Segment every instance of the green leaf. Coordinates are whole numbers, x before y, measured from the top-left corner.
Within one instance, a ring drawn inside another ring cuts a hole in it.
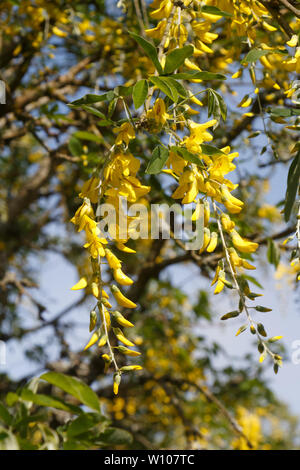
[[[201,144],[201,149],[204,154],[208,156],[219,155],[224,155],[224,152],[223,152],[219,149],[216,147],[206,144]]]
[[[185,99],[186,98],[188,97],[188,94],[186,90],[182,84],[175,79],[171,77],[160,77],[163,81],[164,79],[169,86],[170,87],[172,87],[176,89],[179,96]]]
[[[101,112],[97,109],[91,106],[86,105],[82,105],[82,109],[83,109],[88,112],[102,119],[106,119],[106,116]]]
[[[243,293],[247,296],[251,293],[251,291],[248,282],[245,278],[246,277],[242,275],[238,277],[238,282],[241,289]]]
[[[258,297],[262,296],[262,294],[251,292],[249,293],[248,293],[247,297],[252,300],[255,300],[257,296]]]
[[[268,339],[268,343],[273,343],[278,341],[283,337],[281,336],[276,336],[272,337]]]
[[[10,426],[12,422],[12,417],[6,408],[1,402],[0,405],[0,421],[4,422],[6,425]]]
[[[287,51],[277,50],[266,50],[254,48],[255,49],[250,50],[242,61],[241,63],[253,63],[255,62],[263,56],[267,55],[268,54],[280,54],[284,55],[288,52]]]
[[[96,425],[105,420],[105,418],[101,415],[94,413],[82,413],[79,417],[72,421],[68,426],[67,432],[67,436],[70,438],[77,436],[86,432],[92,428]]]
[[[82,105],[89,105],[98,102],[109,101],[113,98],[114,94],[113,92],[109,92],[102,95],[88,94],[85,95],[81,98],[70,103],[69,106],[72,107],[82,107]]]
[[[280,254],[278,248],[276,244],[272,239],[268,239],[267,246],[267,258],[270,264],[272,264],[277,268],[280,258]]]
[[[174,102],[177,102],[178,98],[178,94],[177,90],[172,83],[167,77],[162,77],[150,76],[150,81],[163,92],[167,96]]]
[[[258,305],[254,307],[255,309],[256,310],[260,312],[269,312],[273,310],[269,308],[262,306]]]
[[[129,32],[130,36],[134,39],[136,40],[136,41],[144,50],[153,63],[157,71],[161,74],[163,73],[163,70],[158,58],[157,51],[155,47],[155,46],[146,40],[142,37],[133,32]]]
[[[215,73],[204,71],[189,71],[191,72],[178,73],[171,76],[171,77],[175,79],[192,80],[196,79],[205,80],[225,80],[226,76],[222,74]]]
[[[135,85],[133,89],[133,100],[135,108],[137,109],[144,104],[145,101],[148,93],[148,84],[147,80],[143,79],[138,81]]]
[[[88,440],[84,442],[82,441],[79,442],[75,440],[69,439],[70,440],[66,440],[63,444],[63,449],[64,451],[73,450],[86,450],[90,449],[92,445],[90,441]]]
[[[114,123],[110,120],[104,119],[106,120],[102,120],[98,122],[97,123],[98,126],[103,127],[111,126]]]
[[[265,330],[264,325],[260,323],[258,323],[257,328],[258,333],[263,336],[266,337],[267,335],[267,334]]]
[[[261,342],[259,342],[257,346],[259,352],[262,354],[265,350],[264,344]]]
[[[117,86],[114,90],[115,95],[119,96],[120,97],[125,97],[131,95],[133,90],[133,86],[127,86],[119,85],[121,86]]]
[[[164,70],[164,74],[171,74],[183,64],[186,58],[190,57],[193,53],[194,49],[192,45],[188,45],[181,48],[177,48],[172,50],[166,57],[166,60]]]
[[[147,166],[146,171],[147,174],[156,174],[160,173],[160,172],[165,165],[166,162],[168,158],[169,152],[167,148],[161,146],[157,146],[154,150],[152,154],[152,156]]]
[[[69,140],[68,145],[69,150],[72,155],[75,156],[79,156],[83,154],[83,148],[81,143],[76,137],[72,136]]]
[[[92,133],[87,131],[78,131],[73,134],[73,135],[79,139],[84,140],[92,141],[94,142],[101,143],[103,142],[103,138]]]
[[[249,275],[245,275],[244,273],[244,278],[251,282],[258,287],[262,289],[263,289],[263,286],[257,281],[255,277]]]
[[[287,183],[287,187],[285,199],[284,214],[286,223],[289,220],[296,197],[299,186],[300,176],[300,151],[299,151],[291,164],[288,174]]]
[[[36,394],[27,388],[24,388],[21,393],[21,397],[23,400],[32,402],[37,405],[59,409],[73,413],[78,414],[82,412],[80,408],[73,405],[68,404],[59,398],[55,397],[55,398],[47,395],[41,394]]]
[[[248,324],[245,324],[240,327],[235,335],[236,336],[238,336],[246,330],[248,326]]]
[[[76,378],[60,373],[52,372],[44,373],[40,378],[55,386],[59,387],[67,393],[75,397],[81,402],[87,406],[99,412],[100,410],[99,401],[98,397],[94,391],[87,385],[81,381]]]
[[[210,88],[208,90],[208,116],[209,118],[212,114],[215,119],[219,120],[221,116],[224,121],[225,121],[227,116],[227,107],[225,102],[222,96],[214,90]]]
[[[19,396],[16,393],[12,392],[8,392],[6,396],[6,402],[9,407],[11,407],[15,405],[19,400]]]
[[[184,147],[172,146],[171,149],[172,151],[184,159],[192,163],[199,165],[201,165],[201,161],[199,157],[196,155],[190,152],[186,149]]]
[[[203,13],[207,13],[218,16],[226,17],[230,17],[234,16],[230,13],[225,11],[223,11],[218,8],[217,7],[204,5],[205,6],[202,6],[201,10]]]
[[[116,108],[117,103],[119,98],[117,97],[113,99],[112,99],[109,104],[108,109],[108,117],[111,118]]]
[[[232,318],[234,318],[240,315],[240,312],[238,311],[232,311],[227,313],[221,317],[221,320],[226,320]]]
[[[300,109],[292,108],[279,107],[275,108],[271,108],[268,112],[271,112],[271,116],[273,116],[278,117],[276,116],[285,117],[290,117],[295,115],[300,115]]]
[[[255,49],[250,50],[245,57],[242,62],[248,63],[252,63],[257,61],[260,58],[270,53],[270,50],[264,50],[255,48]]]
[[[115,428],[111,427],[110,427],[105,430],[105,432],[99,435],[99,439],[105,444],[110,445],[127,445],[131,443],[132,441],[132,436],[129,432],[122,429]]]
[[[185,99],[186,98],[189,96],[187,91],[181,83],[176,80],[175,79],[171,77],[167,77],[169,82],[177,90],[178,94],[180,97]],[[161,77],[164,78],[166,77]]]
[[[185,89],[178,81],[171,77],[160,76],[160,80],[161,80],[167,84],[171,91],[172,92],[173,100],[177,102],[179,97],[180,96],[184,98],[188,97],[187,96],[187,93]]]

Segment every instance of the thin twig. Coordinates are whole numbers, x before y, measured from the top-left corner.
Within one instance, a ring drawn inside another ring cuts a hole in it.
[[[292,12],[299,18],[300,18],[300,10],[295,7],[286,0],[279,0],[279,2],[283,4],[286,8]]]

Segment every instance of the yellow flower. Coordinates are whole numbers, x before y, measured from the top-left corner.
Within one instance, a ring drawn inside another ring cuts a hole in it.
[[[102,305],[101,308],[101,317],[103,321],[103,323],[106,323],[106,326],[108,330],[110,329],[111,325],[111,320],[110,313],[104,305]]]
[[[220,293],[224,288],[225,284],[225,274],[224,270],[219,267],[221,266],[218,266],[216,272],[216,273],[211,285],[214,285],[216,282],[216,287],[214,291],[215,296],[216,295]]]
[[[135,308],[136,306],[136,304],[129,299],[121,293],[121,292],[115,285],[111,286],[111,290],[115,298],[119,305],[124,307],[127,308]]]
[[[114,333],[117,339],[121,342],[127,346],[134,347],[135,345],[131,341],[127,339],[120,328],[113,328]]]
[[[146,29],[145,32],[147,35],[154,39],[162,39],[166,27],[167,21],[168,20],[164,19],[163,20],[159,22],[155,28],[150,29]]]
[[[298,43],[298,35],[294,34],[290,40],[289,41],[288,40],[286,44],[291,47],[296,47]]]
[[[117,269],[121,268],[121,262],[109,249],[105,249],[105,255],[110,268],[114,270]]]
[[[134,139],[135,137],[135,132],[133,126],[128,122],[126,122],[122,124],[120,128],[116,129],[114,129],[114,132],[118,133],[116,140],[116,145],[120,145],[125,142],[126,146],[128,146],[130,140]]]
[[[76,225],[80,225],[82,220],[84,216],[91,216],[92,218],[94,217],[94,213],[92,208],[89,202],[86,202],[90,200],[85,200],[83,204],[79,207],[75,213],[75,214],[71,220],[71,222],[75,224]]]
[[[107,341],[107,335],[105,334],[103,335],[102,335],[98,343],[98,347],[100,348],[106,345]]]
[[[238,155],[236,154],[231,154],[229,155],[222,155],[214,157],[214,161],[212,165],[208,168],[210,175],[211,178],[218,181],[221,183],[225,182],[224,181],[224,176],[228,173],[234,170],[237,167],[230,161]]]
[[[211,235],[211,238],[206,250],[206,251],[210,253],[214,251],[217,245],[218,237],[217,233],[215,232],[214,231]]]
[[[227,184],[222,184],[221,189],[222,202],[231,213],[238,213],[242,210],[243,204],[244,206],[243,202],[233,196],[228,189],[226,185]]]
[[[98,331],[94,333],[93,334],[90,339],[86,346],[84,347],[84,351],[88,349],[95,344],[98,340],[100,336],[100,332]]]
[[[239,78],[242,74],[242,69],[240,69],[230,77],[233,79]]]
[[[142,366],[138,365],[132,365],[130,366],[124,366],[120,369],[123,371],[127,371],[142,370],[143,368]]]
[[[113,390],[115,395],[117,395],[118,394],[119,386],[121,382],[121,375],[119,374],[115,374],[114,377]]]
[[[54,34],[59,37],[62,37],[63,38],[67,36],[67,32],[63,31],[57,27],[55,25],[52,29],[53,34]]]
[[[217,39],[218,35],[218,34],[210,32],[208,30],[210,26],[210,23],[205,21],[200,23],[195,21],[193,21],[191,25],[194,33],[196,37],[195,42],[194,40],[196,48],[205,53],[212,53],[213,51],[212,49],[207,46],[207,44],[212,44],[213,41]]]
[[[134,325],[125,318],[120,312],[116,311],[112,313],[114,318],[117,322],[118,323],[122,326],[127,327],[133,327]]]
[[[183,171],[186,164],[185,160],[179,156],[174,152],[170,151],[168,159],[166,165],[168,168],[172,168],[176,174],[181,174]]]
[[[238,422],[242,429],[244,435],[248,438],[249,442],[253,445],[254,449],[257,449],[262,439],[261,426],[260,420],[258,416],[250,412],[246,409],[242,407],[238,407]],[[244,437],[239,437],[234,440],[232,444],[233,444],[234,449],[245,450],[250,450],[250,449]]]
[[[122,268],[118,268],[113,271],[114,278],[119,284],[127,286],[133,284],[133,280],[126,275],[125,275],[121,269]]]
[[[259,208],[258,212],[258,216],[262,218],[266,218],[270,220],[272,222],[277,222],[281,220],[281,217],[280,212],[277,207],[268,204],[264,204],[263,206]]]
[[[256,268],[238,255],[235,249],[231,247],[229,250],[230,257],[231,263],[235,271],[235,267],[242,267],[246,269],[255,270]]]
[[[151,120],[155,120],[154,121],[158,129],[162,127],[170,117],[166,111],[165,103],[163,99],[162,98],[158,98],[155,102],[153,108],[147,111],[147,119]]]
[[[242,99],[242,101],[236,106],[240,107],[245,108],[250,106],[252,102],[252,98],[247,95]]]
[[[121,242],[117,242],[119,243],[116,243],[117,248],[121,251],[125,252],[126,253],[136,253],[136,251],[124,245],[125,244]]]
[[[200,67],[190,60],[189,59],[185,59],[184,64],[185,66],[191,70],[201,71]]]
[[[199,254],[203,253],[206,249],[210,241],[210,231],[206,226],[204,229],[203,243],[201,249],[199,250]]]
[[[92,258],[96,259],[98,256],[103,257],[105,256],[105,252],[103,247],[104,246],[102,245],[107,243],[106,239],[98,238],[99,229],[97,227],[96,230],[91,230],[86,233],[88,242],[83,247],[88,249],[92,257]]]
[[[99,187],[100,179],[96,177],[92,177],[91,179],[85,182],[82,188],[82,190],[79,194],[79,197],[83,198],[87,198],[93,203],[97,203],[98,199],[99,191]]]
[[[231,233],[232,241],[234,245],[239,251],[247,253],[251,253],[256,251],[258,247],[258,243],[252,242],[246,239],[241,237],[234,229]]]
[[[134,356],[140,356],[141,354],[140,352],[133,350],[130,349],[124,346],[118,346],[119,351],[126,355],[132,356],[136,357]]]
[[[223,227],[226,231],[230,232],[234,229],[235,225],[235,224],[230,218],[228,214],[224,214],[224,212],[221,217],[221,223]]]
[[[150,13],[150,16],[155,19],[160,19],[167,18],[169,17],[173,7],[173,2],[170,0],[164,0],[159,3],[157,2],[153,2],[151,6],[155,8],[155,7],[158,8],[154,11]],[[158,5],[156,6],[153,5]]]
[[[189,151],[198,153],[200,150],[200,145],[204,142],[208,142],[213,139],[212,135],[207,131],[208,128],[213,126],[218,122],[214,119],[202,124],[198,124],[191,121],[189,121],[190,135],[184,139],[184,143]]]
[[[209,222],[210,216],[210,206],[208,201],[206,200],[204,203],[204,225],[207,226]]]
[[[79,290],[85,288],[87,285],[87,281],[85,277],[82,277],[72,288],[71,286],[71,290]]]
[[[264,21],[262,21],[262,24],[265,29],[270,32],[273,32],[277,30],[277,28],[271,25]]]
[[[97,315],[96,311],[94,310],[93,309],[90,313],[90,319],[89,330],[91,333],[94,329],[97,323],[98,316]]]

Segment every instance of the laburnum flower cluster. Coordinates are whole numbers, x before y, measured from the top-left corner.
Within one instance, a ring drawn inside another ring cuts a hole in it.
[[[90,289],[97,302],[94,309],[90,313],[90,330],[93,334],[84,349],[87,349],[97,343],[99,348],[108,346],[108,354],[103,352],[102,356],[107,368],[113,363],[115,367],[114,386],[114,393],[117,394],[121,378],[121,374],[126,371],[143,369],[138,365],[118,367],[109,337],[111,331],[120,344],[113,347],[123,354],[135,357],[141,354],[135,349],[130,349],[136,345],[126,337],[120,326],[124,328],[130,328],[134,326],[121,312],[112,309],[108,294],[103,287],[101,268],[105,261],[111,270],[116,283],[122,286],[129,286],[133,284],[133,280],[122,271],[122,262],[110,248],[108,240],[101,234],[93,206],[97,206],[102,199],[114,207],[116,214],[120,212],[119,196],[125,197],[129,203],[135,202],[150,191],[150,187],[142,185],[136,176],[140,166],[140,161],[123,148],[128,147],[129,140],[136,137],[132,125],[125,122],[118,131],[115,143],[115,147],[110,153],[107,163],[103,169],[101,178],[94,176],[84,184],[79,197],[83,199],[83,203],[78,209],[71,221],[78,227],[78,231],[85,230],[86,240],[84,247],[89,251],[92,269],[92,275],[90,279],[83,277],[71,289],[76,290],[86,288]],[[135,251],[127,246],[128,232],[124,234],[116,223],[108,227],[108,232],[113,238],[116,249],[126,253],[134,253]],[[111,293],[119,306],[129,310],[136,307],[135,303],[125,296],[117,285],[109,285]]]
[[[197,204],[191,220],[195,221],[204,213],[204,231],[203,244],[199,254],[217,251],[221,253],[212,283],[216,295],[226,288],[235,289],[239,297],[238,310],[223,315],[222,319],[234,318],[245,312],[247,323],[238,330],[237,335],[249,328],[257,338],[261,362],[268,355],[273,359],[275,373],[281,364],[281,357],[270,350],[270,343],[277,341],[280,337],[267,338],[264,326],[253,319],[249,309],[254,309],[260,312],[269,311],[267,307],[247,305],[248,300],[253,301],[260,295],[251,292],[247,280],[241,275],[244,269],[254,270],[251,260],[258,247],[257,241],[240,236],[237,216],[243,210],[244,202],[232,193],[239,187],[228,178],[228,174],[237,168],[234,162],[238,155],[227,145],[220,149],[211,145],[213,138],[212,132],[220,123],[220,118],[226,119],[226,105],[218,93],[212,93],[218,102],[218,113],[211,107],[208,114],[214,118],[201,123],[191,118],[199,113],[190,105],[203,106],[197,95],[208,91],[202,88],[197,92],[191,85],[203,84],[203,79],[211,79],[201,68],[201,59],[214,53],[214,43],[219,36],[214,26],[219,20],[228,19],[223,28],[223,34],[229,35],[234,34],[247,39],[249,47],[255,44],[257,24],[266,32],[266,41],[269,33],[276,30],[269,12],[261,2],[254,0],[208,0],[204,2],[196,0],[153,0],[150,17],[158,23],[142,32],[144,37],[132,34],[156,67],[156,73],[134,84],[133,100],[137,111],[144,105],[140,114],[133,115],[122,97],[126,119],[112,130],[117,134],[103,167],[96,170],[93,177],[84,184],[79,196],[83,201],[72,220],[79,230],[85,232],[86,240],[84,246],[89,253],[92,267],[92,275],[81,279],[72,289],[86,288],[96,298],[96,304],[90,315],[90,329],[92,335],[85,349],[97,343],[100,348],[107,347],[107,351],[102,356],[108,368],[112,363],[115,369],[113,392],[117,393],[123,372],[141,369],[140,365],[118,366],[114,351],[131,356],[139,355],[132,340],[127,338],[121,328],[130,328],[134,326],[126,317],[126,310],[137,307],[121,290],[132,285],[133,281],[124,271],[117,252],[134,253],[127,245],[131,233],[123,234],[117,222],[107,228],[112,241],[106,240],[99,227],[99,208],[103,202],[113,205],[118,216],[122,210],[119,201],[120,197],[126,198],[129,205],[142,200],[152,189],[139,181],[140,160],[130,152],[131,143],[144,132],[160,138],[159,152],[167,158],[157,159],[157,152],[151,173],[163,173],[174,179],[177,185],[172,197],[183,204]],[[293,35],[288,42],[289,47],[295,48],[294,56],[282,59],[282,51],[263,43],[258,58],[264,68],[261,86],[271,86],[275,90],[283,86],[286,94],[290,94],[290,84],[285,81],[280,85],[272,79],[272,62],[281,59],[283,69],[298,71],[300,58],[297,35]],[[107,286],[122,311],[113,310],[101,272],[104,264],[108,265],[116,284]],[[255,86],[254,94],[259,95],[259,88],[255,77],[254,61],[249,59],[231,77],[238,78],[246,67]],[[219,58],[219,67],[227,66],[232,60],[228,51],[221,50],[224,61]],[[247,94],[238,106],[248,109],[253,99]],[[244,114],[249,117],[254,114],[252,110]],[[297,21],[290,26],[297,30]],[[133,218],[124,213],[129,222]],[[157,160],[163,163],[157,168]],[[212,74],[214,79],[220,77],[216,74]],[[144,40],[145,34],[151,42]]]

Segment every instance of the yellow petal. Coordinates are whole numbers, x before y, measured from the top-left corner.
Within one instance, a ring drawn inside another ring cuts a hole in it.
[[[298,43],[298,35],[294,34],[296,35],[293,35],[292,37],[286,44],[291,47],[296,47]]]
[[[71,290],[77,290],[84,289],[87,285],[87,281],[85,277],[82,277],[72,288],[71,286]]]
[[[129,285],[133,284],[133,280],[126,275],[125,275],[121,269],[122,268],[118,268],[113,271],[114,278],[119,284],[124,285]]]
[[[62,31],[62,30],[55,26],[54,26],[52,30],[53,34],[54,34],[59,37],[65,37],[67,36],[67,32]]]

